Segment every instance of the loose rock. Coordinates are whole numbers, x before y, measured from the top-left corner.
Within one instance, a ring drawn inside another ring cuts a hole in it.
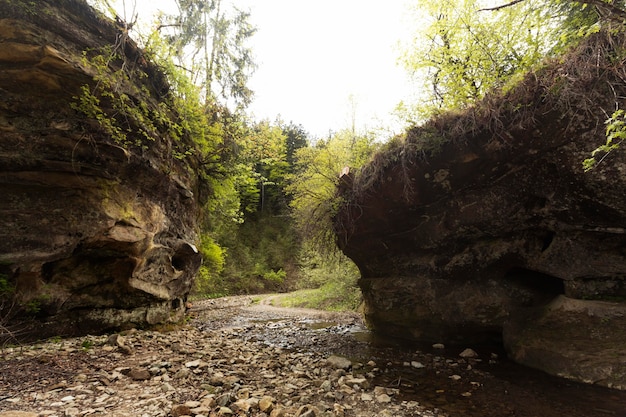
[[[477,358],[478,356],[478,355],[474,350],[470,348],[466,348],[466,349],[462,351],[459,355],[460,357],[465,358]]]
[[[346,370],[350,368],[352,366],[352,362],[348,359],[344,357],[333,355],[326,359],[326,361],[328,365],[338,369],[342,369]]]

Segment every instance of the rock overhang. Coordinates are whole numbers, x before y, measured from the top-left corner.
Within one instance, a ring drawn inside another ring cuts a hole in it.
[[[524,329],[525,334],[533,334],[533,327],[553,323],[555,334],[567,327],[552,322],[560,313],[565,324],[578,322],[571,311],[552,307],[557,300],[566,299],[588,304],[614,302],[613,309],[618,312],[626,301],[624,286],[626,275],[626,206],[623,149],[616,151],[612,159],[585,173],[581,163],[597,145],[604,142],[604,122],[626,94],[626,86],[619,76],[620,69],[610,65],[611,48],[624,42],[624,34],[599,33],[560,62],[549,63],[507,93],[494,93],[461,114],[444,114],[408,131],[404,139],[393,142],[356,175],[350,174],[341,181],[339,191],[344,203],[334,220],[339,246],[361,270],[366,316],[376,331],[433,342],[450,341],[478,343],[502,336],[513,359],[559,374],[558,370],[536,361],[537,355],[519,353],[547,348],[557,357],[575,357],[561,345],[542,346],[535,340],[526,345],[510,329]],[[559,361],[571,367],[562,374],[611,386],[626,386],[623,372],[617,370],[601,380],[583,376],[590,371],[575,373],[576,359]],[[580,55],[595,51],[608,62],[596,62],[604,71],[582,66]],[[604,336],[613,349],[621,349],[621,333],[606,330]],[[584,338],[592,329],[581,327],[570,336]],[[588,360],[589,351],[576,353]],[[588,338],[590,350],[597,342]],[[558,80],[561,89],[551,88]]]
[[[30,3],[0,2],[3,17],[0,21],[0,186],[3,197],[0,203],[0,274],[15,289],[17,307],[11,310],[41,319],[33,326],[33,337],[90,332],[128,325],[146,325],[180,318],[201,259],[199,252],[191,249],[197,240],[198,186],[192,160],[179,161],[171,156],[172,139],[165,130],[158,132],[147,147],[121,144],[106,133],[98,123],[76,109],[76,102],[83,86],[94,86],[95,69],[85,61],[84,51],[95,51],[122,41],[121,62],[112,62],[110,68],[126,63],[149,76],[137,76],[146,97],[138,98],[149,106],[159,102],[167,88],[162,74],[150,62],[135,65],[141,50],[113,23],[95,13],[83,0],[42,1],[37,10],[30,10]]]

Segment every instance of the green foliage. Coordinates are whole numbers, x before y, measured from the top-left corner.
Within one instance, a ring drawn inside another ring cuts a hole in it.
[[[32,299],[30,300],[24,304],[24,310],[27,314],[32,315],[37,315],[41,310],[41,300],[39,299]]]
[[[128,71],[124,65],[120,65],[118,69],[114,69],[114,62],[124,61],[123,55],[118,54],[121,44],[114,46],[107,46],[98,51],[84,51],[82,65],[92,68],[95,85],[85,85],[81,87],[81,96],[75,97],[76,102],[71,104],[73,108],[85,114],[88,118],[96,120],[104,131],[116,142],[123,146],[145,146],[146,141],[153,141],[158,134],[158,130],[152,120],[148,106],[142,101],[151,95],[141,88],[134,76],[147,77],[145,73],[140,71],[132,72]]]
[[[214,274],[218,274],[223,270],[224,266],[224,262],[225,254],[223,249],[210,237],[206,235],[202,235],[202,247],[201,252],[203,256],[203,261],[205,269],[206,268]]]
[[[203,239],[200,245],[206,259],[210,257],[224,260],[217,269],[210,266],[215,263],[205,263],[201,268],[195,292],[199,295],[215,297],[224,295],[282,290],[289,287],[293,274],[298,245],[285,199],[286,176],[292,168],[286,161],[286,149],[287,137],[280,126],[265,121],[256,125],[239,129],[231,163],[219,178],[208,178],[207,181],[215,197],[207,201],[203,216],[203,226],[204,234],[211,237],[210,241]]]
[[[159,77],[155,78],[156,67],[149,66],[142,55],[134,61],[125,55],[124,49],[129,40],[126,34],[121,34],[117,44],[83,52],[82,64],[93,72],[93,83],[81,87],[81,94],[76,97],[72,106],[90,119],[97,121],[105,134],[122,146],[148,148],[158,139],[165,136],[171,140],[171,158],[181,160],[194,155],[203,168],[200,173],[204,179],[221,170],[226,129],[223,122],[212,117],[218,110],[210,110],[200,101],[201,89],[192,82],[187,73],[174,63],[170,46],[161,39],[156,32],[147,37],[143,54],[159,65]],[[149,76],[146,71],[149,67],[153,75]]]
[[[5,299],[13,295],[15,289],[11,282],[10,283],[8,275],[4,274],[0,274],[0,300]]]
[[[204,283],[203,287],[198,286],[198,292],[206,296],[215,296],[257,293],[286,290],[292,285],[289,281],[294,279],[295,263],[299,246],[289,219],[269,216],[247,221],[232,228],[228,234],[219,237],[220,243],[223,247],[224,259],[223,270],[218,274],[212,274],[206,279],[201,275],[199,281]],[[201,274],[205,271],[201,269]]]
[[[33,16],[37,15],[37,13],[41,12],[41,4],[35,1],[15,0],[8,0],[8,4],[13,8],[18,8],[22,10],[28,15]]]
[[[486,92],[496,88],[503,88],[520,73],[528,71],[548,56],[559,55],[565,47],[598,29],[598,17],[592,9],[575,2],[547,2],[540,0],[526,0],[513,5],[495,10],[484,10],[485,2],[480,0],[446,0],[420,3],[416,9],[420,30],[410,45],[406,45],[401,61],[420,86],[426,84],[430,89],[419,97],[420,103],[416,105],[401,103],[397,111],[414,124],[441,110],[463,108],[484,96]]]
[[[240,195],[241,180],[237,172],[237,168],[241,170],[245,168],[237,166],[234,174],[221,178],[210,178],[208,181],[214,197],[208,200],[203,211],[204,213],[204,228],[216,236],[225,236],[231,234],[233,228],[244,221],[243,217],[241,200]]]
[[[281,122],[282,129],[286,139],[286,162],[291,167],[295,167],[296,163],[296,152],[300,149],[306,147],[308,143],[307,139],[308,135],[302,126],[296,125],[293,122],[287,125]]]
[[[309,246],[302,249],[300,271],[301,277],[297,284],[298,291],[272,299],[274,304],[286,307],[300,307],[339,311],[354,310],[360,305],[362,297],[357,282],[359,277],[359,273],[355,265],[343,255],[335,251],[333,256],[323,256]]]
[[[93,341],[86,339],[84,340],[83,340],[81,344],[81,348],[86,351],[87,351],[93,348],[94,346],[94,345]]]
[[[191,144],[174,151],[183,157],[192,154],[198,158],[204,168],[210,175],[214,175],[217,171],[224,171],[219,166],[225,162],[226,147],[225,140],[230,131],[236,130],[237,120],[226,117],[215,117],[222,112],[228,113],[218,106],[208,107],[201,101],[202,89],[191,80],[190,74],[175,63],[172,47],[163,40],[157,32],[153,32],[146,41],[146,52],[159,63],[160,70],[164,72],[170,86],[170,90],[167,96],[159,103],[160,111],[154,111],[154,117],[158,117],[161,126],[165,126],[169,135],[177,142],[187,142]],[[168,117],[168,114],[175,114],[175,117]]]
[[[626,112],[622,109],[618,109],[612,114],[610,118],[605,121],[606,127],[606,142],[594,150],[591,157],[583,161],[583,167],[585,171],[589,171],[605,160],[611,152],[619,148],[622,143],[626,138]]]
[[[332,223],[332,219],[341,202],[336,195],[336,188],[339,183],[339,175],[345,167],[358,168],[368,161],[370,157],[379,146],[370,135],[356,136],[351,131],[342,131],[327,140],[321,140],[311,147],[302,148],[296,152],[296,174],[291,176],[291,183],[287,189],[292,197],[291,205],[294,211],[300,232],[307,238],[318,243],[321,248],[333,248],[335,244]]]
[[[195,292],[206,296],[213,297],[217,295],[224,295],[219,293],[219,288],[221,283],[220,274],[224,269],[226,254],[225,250],[214,241],[212,237],[204,233],[201,237],[200,251],[203,257],[203,263],[200,268],[195,284]]]
[[[242,137],[238,144],[239,150],[238,156],[241,168],[238,178],[238,183],[244,212],[249,213],[264,212],[268,209],[271,213],[278,214],[282,211],[280,205],[286,183],[285,178],[290,167],[286,160],[286,150],[287,138],[280,126],[271,124],[267,121],[262,121],[249,130],[248,134]]]
[[[298,282],[297,289],[303,289],[318,288],[328,282],[338,280],[336,281],[349,282],[352,286],[355,282],[359,275],[357,268],[349,259],[335,248],[329,256],[320,252],[310,243],[304,244],[300,253],[301,278]]]
[[[343,131],[326,140],[317,142],[314,146],[306,146],[303,131],[292,127],[284,132],[287,139],[287,152],[274,152],[275,158],[270,158],[266,164],[257,164],[257,168],[266,178],[275,180],[280,189],[287,193],[280,198],[291,199],[292,216],[275,217],[274,213],[282,213],[287,207],[279,208],[280,204],[266,204],[270,212],[262,212],[263,205],[257,206],[257,211],[246,216],[246,222],[240,227],[236,242],[237,248],[229,248],[229,254],[237,257],[230,265],[236,265],[238,270],[233,270],[231,274],[244,286],[252,288],[253,283],[263,290],[307,289],[297,293],[295,300],[280,298],[288,305],[332,309],[354,309],[360,302],[360,292],[356,283],[359,275],[353,263],[342,255],[338,254],[332,229],[332,217],[339,202],[336,197],[335,192],[341,170],[346,166],[358,167],[367,162],[373,152],[378,146],[370,135],[355,136],[351,131]],[[241,273],[251,268],[255,271],[252,275]],[[277,194],[268,199],[275,202],[280,200]],[[285,179],[289,179],[289,185],[284,189]],[[254,143],[264,143],[257,137]],[[297,264],[298,274],[293,272]],[[261,149],[271,149],[265,146]]]
[[[40,288],[35,296],[31,298],[22,298],[21,305],[24,312],[28,315],[33,316],[37,316],[41,313],[43,309],[49,306],[51,302],[53,297],[50,292],[50,288],[45,286],[42,288]]]
[[[275,283],[280,284],[284,283],[286,276],[286,272],[282,269],[276,270],[270,270],[266,271],[263,265],[257,264],[257,269],[264,280]]]

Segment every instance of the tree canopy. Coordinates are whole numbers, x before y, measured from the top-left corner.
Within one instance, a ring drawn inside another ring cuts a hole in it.
[[[559,55],[568,46],[599,28],[599,15],[597,10],[584,4],[570,1],[520,0],[494,7],[487,7],[494,3],[478,0],[445,0],[420,2],[414,8],[416,19],[422,23],[410,43],[404,46],[401,62],[419,84],[428,86],[419,98],[420,103],[410,105],[404,104],[405,117],[413,122],[417,122],[438,111],[463,108],[483,97],[487,92],[514,82],[517,76],[531,69],[547,57]]]
[[[206,107],[217,100],[223,105],[234,105],[235,110],[243,110],[251,101],[253,93],[246,84],[255,67],[251,51],[246,42],[257,31],[249,22],[249,13],[238,9],[226,11],[222,0],[174,0],[178,9],[178,14],[162,15],[157,29],[171,46],[178,65],[187,70],[194,84],[200,86]]]

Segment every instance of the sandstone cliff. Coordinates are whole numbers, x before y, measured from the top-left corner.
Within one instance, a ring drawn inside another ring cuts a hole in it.
[[[626,155],[622,146],[590,172],[583,172],[582,163],[594,148],[605,142],[605,120],[618,108],[626,108],[626,74],[623,35],[596,34],[559,62],[552,62],[528,75],[521,83],[506,93],[495,93],[461,114],[445,114],[409,131],[404,139],[394,141],[363,170],[343,178],[340,193],[344,203],[335,219],[339,246],[361,269],[367,322],[378,332],[406,338],[466,345],[502,341],[513,360],[562,376],[626,389],[626,239]]]
[[[81,0],[43,0],[36,2],[1,1],[0,6],[0,197],[0,278],[3,284],[2,321],[14,335],[74,334],[128,325],[156,324],[179,318],[201,260],[195,247],[198,185],[193,158],[174,159],[174,153],[181,150],[183,138],[173,139],[166,123],[149,120],[154,113],[176,120],[176,114],[167,108],[168,86],[162,74],[146,59],[123,27],[99,16]],[[13,327],[15,320],[34,317],[39,320]],[[89,109],[88,99],[101,100]],[[126,103],[122,112],[119,103]]]

